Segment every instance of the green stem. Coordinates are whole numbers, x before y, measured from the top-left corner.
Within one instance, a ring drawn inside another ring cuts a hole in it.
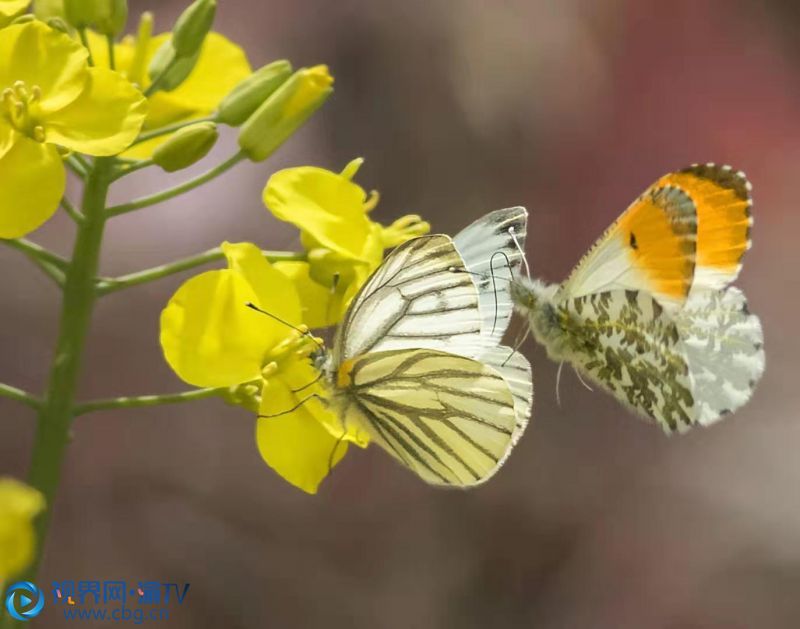
[[[94,61],[91,49],[85,28],[79,28],[78,32],[82,45],[86,48],[88,55],[88,66],[95,66]]]
[[[216,120],[215,116],[207,116],[209,117],[200,118],[179,122],[142,133],[138,137],[135,141],[132,146],[156,138],[169,134],[191,125],[204,122],[215,122]]]
[[[103,295],[134,286],[150,282],[215,261],[224,259],[224,254],[220,246],[184,259],[115,278],[104,278],[98,282],[96,289],[99,295]],[[306,259],[306,253],[271,251],[263,251],[264,256],[271,262],[284,261],[302,261]]]
[[[61,206],[75,223],[81,223],[83,220],[83,216],[80,212],[69,200],[65,195],[61,201]]]
[[[111,35],[107,35],[106,38],[108,52],[109,62],[109,66],[111,70],[116,70],[115,47],[114,37]]]
[[[115,181],[134,172],[152,166],[154,163],[152,159],[146,159],[144,160],[140,160],[123,166],[116,171],[113,177],[113,181]]]
[[[86,339],[96,298],[95,280],[106,218],[104,211],[113,163],[110,158],[98,158],[89,174],[84,194],[82,208],[85,219],[78,227],[72,261],[66,275],[58,338],[48,386],[37,422],[29,479],[31,485],[41,491],[46,500],[47,510],[35,522],[36,544],[35,559],[25,578],[33,582],[41,562],[58,486],[72,419],[75,393]]]
[[[65,159],[65,163],[70,170],[81,179],[85,180],[87,175],[87,169],[81,161],[77,157],[74,153]]]
[[[102,410],[130,408],[138,408],[170,404],[184,403],[214,397],[228,390],[224,388],[206,388],[193,390],[172,394],[112,398],[90,401],[76,406],[73,411],[75,416],[81,415]]]
[[[37,244],[20,237],[19,239],[5,239],[1,241],[8,246],[22,252],[59,286],[63,286],[65,279],[65,272],[69,265],[68,261],[53,253]]]
[[[178,196],[202,185],[227,171],[244,159],[244,155],[239,152],[224,162],[197,177],[177,186],[149,196],[140,198],[128,203],[112,207],[107,210],[107,215],[111,217],[154,205]]]
[[[38,410],[41,405],[41,400],[40,400],[31,394],[10,385],[0,383],[0,396],[15,400]]]

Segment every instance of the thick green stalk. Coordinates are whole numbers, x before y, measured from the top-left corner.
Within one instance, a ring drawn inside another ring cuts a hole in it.
[[[79,225],[71,263],[66,273],[58,339],[48,386],[38,420],[29,476],[29,483],[46,497],[47,509],[36,521],[37,555],[26,579],[33,580],[40,564],[51,519],[64,456],[68,442],[76,389],[86,339],[96,298],[95,281],[106,217],[105,206],[113,162],[107,158],[98,158],[88,174],[82,207],[85,220]]]

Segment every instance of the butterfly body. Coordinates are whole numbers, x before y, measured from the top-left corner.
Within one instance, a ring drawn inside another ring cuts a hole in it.
[[[750,247],[750,187],[743,174],[725,166],[705,165],[692,167],[664,176],[640,196],[599,240],[564,283],[555,286],[523,277],[512,280],[510,292],[517,309],[526,316],[532,333],[554,361],[567,362],[641,416],[659,423],[667,432],[684,431],[696,424],[709,424],[741,407],[749,398],[764,369],[763,336],[758,318],[749,312],[743,293],[728,285],[738,274],[744,252]]]

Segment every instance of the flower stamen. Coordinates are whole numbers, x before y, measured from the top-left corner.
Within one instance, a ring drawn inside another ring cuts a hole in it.
[[[41,99],[42,94],[41,89],[38,85],[34,85],[29,88],[24,81],[19,80],[14,82],[13,86],[2,90],[0,106],[0,116],[4,117],[16,130],[38,142],[44,142],[45,135],[43,127],[38,122],[35,110],[38,103]]]

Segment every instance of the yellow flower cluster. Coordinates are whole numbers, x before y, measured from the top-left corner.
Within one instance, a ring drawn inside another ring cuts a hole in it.
[[[174,196],[170,191],[111,208],[97,208],[84,196],[84,216],[65,199],[66,166],[88,182],[100,172],[103,196],[113,180],[137,169],[155,165],[169,172],[186,168],[208,154],[218,136],[217,124],[237,127],[239,152],[216,170],[245,158],[258,162],[267,158],[321,106],[333,91],[333,78],[324,64],[295,70],[288,61],[279,60],[253,71],[242,48],[211,30],[217,3],[212,0],[196,0],[182,13],[171,32],[153,35],[153,17],[145,12],[135,33],[116,41],[127,20],[127,4],[121,0],[78,0],[36,3],[36,16],[25,14],[29,1],[0,0],[0,239],[16,239],[40,227],[63,204],[80,226],[93,210],[105,219]],[[166,360],[181,379],[197,387],[219,388],[229,401],[259,414],[256,439],[264,460],[291,483],[311,493],[345,453],[349,442],[365,447],[366,436],[345,431],[324,403],[326,389],[321,379],[322,342],[307,331],[337,325],[353,297],[382,260],[385,250],[429,231],[429,224],[412,214],[385,226],[370,218],[379,198],[352,181],[363,162],[359,157],[338,172],[307,166],[282,170],[269,177],[262,199],[274,217],[297,227],[303,252],[271,262],[254,243],[222,244],[228,268],[204,273],[185,282],[170,300],[161,317],[161,343]],[[2,501],[10,486],[0,484],[0,531],[2,535]]]
[[[161,318],[161,343],[167,361],[182,380],[199,387],[227,387],[229,400],[263,416],[257,423],[256,439],[261,456],[274,470],[292,484],[312,494],[347,451],[348,442],[364,447],[368,437],[351,429],[347,432],[321,400],[327,394],[314,358],[320,355],[321,341],[307,333],[309,327],[323,327],[339,322],[349,301],[383,258],[384,250],[429,231],[429,225],[415,216],[407,216],[387,228],[369,219],[369,212],[377,201],[377,193],[368,194],[352,180],[363,160],[351,161],[340,174],[316,167],[290,168],[273,174],[264,191],[264,201],[275,216],[298,226],[308,260],[269,262],[254,243],[222,244],[229,268],[204,273],[185,282],[170,300]],[[246,307],[250,302],[264,312]]]
[[[17,238],[37,228],[55,213],[64,192],[66,180],[62,157],[71,150],[94,156],[116,155],[130,145],[139,133],[147,111],[146,101],[140,92],[120,74],[107,69],[89,66],[87,50],[67,35],[40,22],[33,21],[22,24],[13,24],[0,30],[0,238]]]

